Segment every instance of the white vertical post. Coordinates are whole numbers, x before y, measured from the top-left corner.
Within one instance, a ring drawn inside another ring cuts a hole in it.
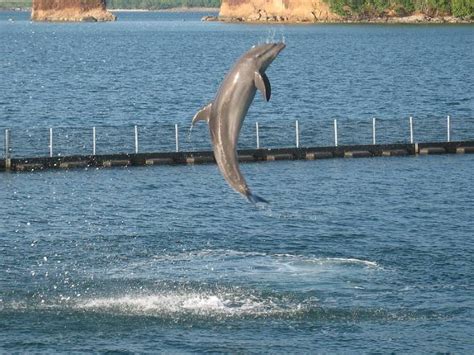
[[[9,159],[9,144],[10,146],[9,139],[9,130],[7,129],[5,129],[4,146],[4,159],[7,160]]]
[[[260,147],[259,134],[259,125],[257,121],[256,123],[256,141],[257,149],[261,148]]]
[[[92,152],[92,153],[95,157],[96,153],[96,128],[94,125],[93,129],[93,133],[92,131],[93,136],[92,139],[93,137]]]
[[[295,123],[296,137],[296,148],[299,148],[299,122],[297,119]]]
[[[372,124],[372,142],[374,146],[376,143],[376,119],[377,118],[373,117]]]
[[[51,127],[49,130],[49,156],[52,157],[53,157],[53,130]]]
[[[338,144],[338,136],[337,125],[337,121],[338,120],[334,119],[334,139],[335,145],[337,148]]]
[[[178,128],[178,124],[175,124],[175,136],[176,152],[180,151],[179,150],[179,141]]]
[[[7,171],[11,169],[10,149],[10,133],[9,129],[5,129],[5,157],[4,155],[5,163],[5,170],[7,170]]]
[[[135,154],[138,154],[138,128],[136,124],[134,127],[135,144]]]
[[[409,121],[410,131],[410,143],[412,144],[414,143],[413,132],[413,119],[410,115]]]
[[[447,142],[450,142],[450,134],[451,126],[450,117],[448,114],[447,119]]]

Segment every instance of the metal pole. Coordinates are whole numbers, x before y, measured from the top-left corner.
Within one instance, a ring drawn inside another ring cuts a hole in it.
[[[296,148],[299,148],[299,122],[300,121],[296,120],[296,126],[295,124],[296,134]]]
[[[447,142],[450,142],[450,134],[451,126],[450,117],[448,114],[447,119]]]
[[[257,121],[256,123],[256,141],[257,149],[261,148],[260,147],[259,134],[259,125]]]
[[[51,127],[49,130],[49,142],[50,140],[49,147],[49,156],[52,157],[53,157],[53,130]]]
[[[413,119],[410,115],[409,121],[410,131],[410,142],[412,145],[414,141],[413,134]]]
[[[95,155],[96,155],[96,128],[94,125],[93,130],[93,139],[92,154]]]
[[[372,139],[373,137],[372,142],[374,146],[376,143],[376,118],[374,117],[372,121]]]
[[[176,152],[180,151],[179,150],[179,143],[178,128],[178,124],[175,124],[175,138],[176,148]]]
[[[4,158],[5,160],[9,159],[9,130],[7,129],[6,130],[5,128],[4,150]]]
[[[337,125],[337,121],[338,120],[334,119],[334,137],[335,145],[337,148],[338,144],[338,136]]]
[[[5,129],[5,150],[4,155],[5,161],[5,170],[7,170],[7,171],[11,169],[10,149],[10,133],[9,129]]]
[[[138,129],[137,125],[134,126],[135,140],[135,154],[138,154]]]

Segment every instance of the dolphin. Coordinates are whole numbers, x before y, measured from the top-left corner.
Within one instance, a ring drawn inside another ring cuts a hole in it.
[[[221,173],[230,186],[236,191],[244,196],[252,203],[262,202],[267,203],[267,201],[251,192],[239,168],[237,150],[238,139],[243,122],[256,93],[256,89],[260,90],[265,100],[269,101],[271,94],[271,86],[265,71],[281,51],[285,48],[285,44],[280,42],[254,46],[241,57],[237,61],[225,77],[219,88],[213,101],[208,104],[196,113],[192,120],[192,128],[196,122],[203,120],[208,123],[215,158]]]

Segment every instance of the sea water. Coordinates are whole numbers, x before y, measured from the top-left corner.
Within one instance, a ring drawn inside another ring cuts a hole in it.
[[[271,201],[264,209],[252,206],[229,188],[214,165],[97,169],[0,174],[0,352],[327,352],[473,352],[474,339],[474,240],[474,157],[470,155],[447,155],[242,164],[242,169],[253,191]],[[118,22],[101,24],[58,24],[30,23],[25,13],[0,13],[0,127],[23,133],[23,143],[49,127],[61,130],[118,127],[180,125],[188,127],[192,114],[211,99],[231,63],[252,44],[282,35],[288,46],[267,71],[274,90],[270,104],[256,97],[244,127],[260,122],[273,130],[265,137],[281,147],[291,145],[294,132],[283,129],[299,118],[302,128],[314,127],[305,144],[331,144],[331,123],[334,118],[342,119],[346,142],[369,139],[372,115],[388,125],[387,141],[407,140],[407,116],[417,117],[420,140],[444,140],[446,114],[453,116],[453,140],[473,139],[472,26],[382,26],[378,25],[254,26],[199,22],[201,14],[120,13]],[[207,138],[204,125],[201,134],[193,132],[190,145]],[[77,144],[88,149],[88,140]]]

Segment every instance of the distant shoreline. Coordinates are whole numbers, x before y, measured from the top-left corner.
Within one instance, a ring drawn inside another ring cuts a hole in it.
[[[265,25],[272,24],[290,25],[295,24],[307,25],[322,24],[422,24],[474,24],[474,19],[466,19],[449,16],[444,16],[431,17],[421,14],[402,17],[378,17],[358,19],[346,19],[319,21],[281,21],[277,20],[271,21],[252,20],[236,17],[205,16],[201,19],[204,21],[215,22],[251,24],[257,25],[261,24]],[[120,12],[139,13],[146,12],[173,13],[202,13],[219,12],[219,8],[215,7],[177,7],[165,9],[107,9],[111,13]],[[32,8],[0,8],[0,11],[30,12]]]
[[[171,12],[175,13],[188,12],[219,12],[219,8],[209,7],[175,7],[177,8],[159,9],[108,9],[108,11],[113,12]]]
[[[0,11],[4,11],[21,12],[31,12],[31,8],[6,8],[0,7]]]
[[[418,24],[422,25],[433,24],[474,24],[474,19],[469,19],[459,18],[452,16],[439,16],[431,17],[421,14],[402,17],[376,17],[355,19],[349,18],[345,19],[325,20],[312,21],[295,19],[291,20],[257,20],[238,17],[204,16],[202,21],[233,23],[275,25],[304,25],[327,24],[386,24],[390,25],[405,24],[409,25]]]

